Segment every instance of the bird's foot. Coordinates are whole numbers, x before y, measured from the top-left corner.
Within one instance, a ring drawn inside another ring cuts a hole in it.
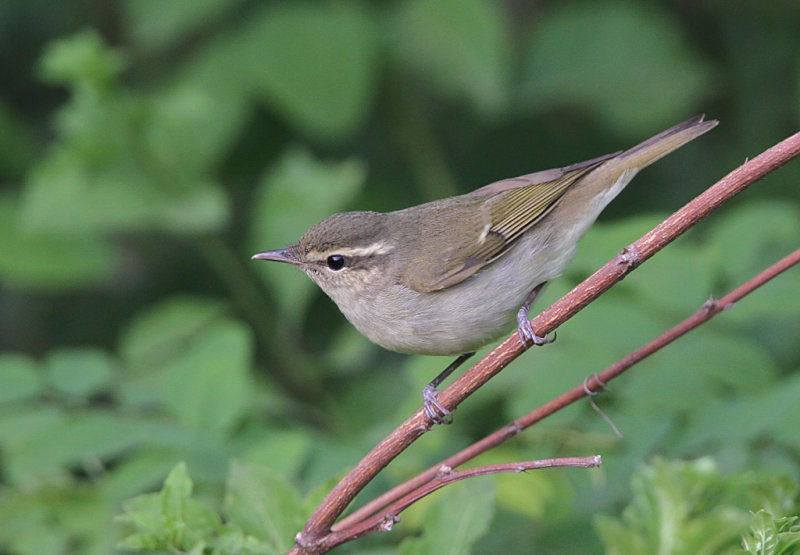
[[[426,415],[432,420],[434,424],[451,424],[453,420],[452,416],[452,412],[444,408],[437,400],[438,390],[433,385],[429,384],[422,390],[423,402],[423,409]]]
[[[528,318],[528,307],[522,307],[517,314],[518,334],[523,345],[527,347],[534,345],[540,346],[546,344],[554,342],[557,336],[554,334],[554,338],[549,338],[546,336],[540,336],[535,333]]]

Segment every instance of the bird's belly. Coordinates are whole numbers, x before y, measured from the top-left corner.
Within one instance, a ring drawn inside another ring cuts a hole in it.
[[[557,238],[543,234],[526,242],[525,236],[514,248],[525,252],[510,252],[462,282],[443,290],[426,293],[413,291],[400,284],[396,284],[371,298],[362,298],[344,314],[355,327],[372,341],[385,348],[399,352],[432,355],[456,355],[476,350],[514,329],[516,324],[516,315],[530,292],[538,285],[558,276],[572,257],[573,248],[568,248]]]
[[[516,321],[515,316],[525,297],[517,303],[502,302],[495,296],[472,296],[470,303],[463,303],[460,298],[452,298],[439,292],[423,294],[425,299],[410,302],[389,312],[382,310],[384,316],[378,321],[371,319],[360,320],[357,315],[345,314],[355,327],[372,341],[390,350],[406,353],[433,355],[456,355],[476,350],[510,330]]]

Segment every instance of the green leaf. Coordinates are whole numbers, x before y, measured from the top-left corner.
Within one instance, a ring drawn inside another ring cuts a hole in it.
[[[120,352],[127,365],[137,374],[162,365],[170,361],[181,352],[185,343],[195,337],[206,327],[224,314],[225,307],[220,301],[198,297],[180,296],[172,296],[157,304],[142,311],[131,320],[120,341]]]
[[[294,543],[293,538],[302,527],[303,519],[299,494],[289,483],[268,468],[247,465],[234,461],[230,470],[224,503],[224,512],[228,519],[242,529],[246,533],[263,540],[277,553],[282,553],[290,549]]]
[[[125,65],[122,57],[119,53],[107,48],[99,34],[93,30],[87,30],[56,41],[47,46],[40,62],[40,71],[44,78],[51,82],[80,86],[96,92],[104,92],[116,85],[118,75]]]
[[[10,409],[5,409],[0,420],[0,444],[5,449],[12,444],[25,441],[29,436],[37,434],[42,430],[51,427],[64,417],[63,410],[50,406],[27,403],[18,405]],[[5,357],[13,355],[2,355]]]
[[[205,190],[207,197],[206,218],[214,217],[211,211],[220,208],[215,204],[225,199],[214,199],[212,195],[219,193],[216,184],[207,180],[206,173],[215,169],[229,152],[230,147],[244,124],[248,112],[243,95],[234,94],[226,88],[192,81],[187,79],[155,96],[150,105],[152,112],[143,142],[161,171],[168,171],[175,176],[198,176],[198,181],[192,186]],[[181,212],[185,210],[182,204],[168,207],[168,214],[181,218]]]
[[[797,238],[800,234],[800,207],[792,203],[766,200],[755,200],[721,212],[716,218],[712,230],[704,243],[707,247],[707,254],[719,268],[720,272],[734,285],[748,279],[767,266],[775,262],[796,248]]]
[[[96,410],[71,413],[52,411],[43,411],[40,406],[36,410],[43,413],[38,417],[18,415],[17,424],[24,433],[11,434],[5,443],[4,466],[11,480],[17,484],[57,473],[67,467],[94,466],[98,460],[118,456],[142,440],[134,423],[111,412]]]
[[[753,201],[725,211],[719,214],[705,244],[707,248],[705,254],[713,263],[724,287],[731,288],[749,279],[797,248],[797,238],[800,234],[800,208],[793,203],[769,201]],[[751,322],[755,319],[772,320],[778,315],[795,316],[800,308],[800,281],[798,268],[792,268],[740,302],[725,317],[744,323]]]
[[[509,31],[504,24],[501,11],[495,4],[481,0],[413,0],[403,3],[395,19],[395,41],[393,45],[397,56],[413,70],[420,73],[444,94],[467,98],[482,115],[491,115],[499,112],[506,106],[509,86],[510,58]]]
[[[750,478],[747,482],[748,488],[748,500],[751,511],[755,508],[766,510],[772,514],[781,516],[800,511],[800,482],[788,475],[777,475],[772,471],[752,471],[747,473]]]
[[[163,229],[174,233],[191,234],[196,234],[219,230],[227,223],[229,215],[229,201],[217,182],[204,179],[197,179],[192,183],[191,190],[172,198],[165,199],[163,204],[148,224],[158,229]]]
[[[78,481],[67,480],[59,484],[44,482],[36,483],[24,488],[5,488],[0,500],[0,541],[4,552],[25,555],[74,552],[76,546],[80,546],[80,553],[87,555],[104,555],[111,552],[116,538],[112,526],[98,526],[97,522],[108,522],[111,517],[111,507],[94,488]]]
[[[192,493],[193,487],[192,481],[189,477],[187,467],[185,463],[181,462],[172,469],[164,482],[164,486],[161,493],[162,498],[161,505],[162,514],[168,519],[168,525],[170,520],[178,521],[182,517]]]
[[[161,448],[156,441],[147,441],[149,434],[140,434],[146,440],[142,443],[147,447],[129,454],[122,459],[115,463],[114,469],[104,479],[101,486],[104,497],[116,506],[123,501],[136,495],[143,491],[151,490],[154,486],[162,482],[164,476],[175,465],[176,452]],[[159,423],[153,423],[155,428]]]
[[[163,489],[158,493],[138,496],[126,502],[123,507],[123,513],[117,517],[118,521],[131,525],[135,531],[121,541],[119,547],[144,550],[161,550],[197,553],[203,553],[205,546],[214,541],[222,527],[218,515],[191,497],[193,484],[188,475],[186,463],[178,463],[165,479]]]
[[[21,219],[27,229],[41,233],[62,233],[72,237],[100,233],[162,229],[180,233],[197,233],[216,229],[226,222],[228,215],[227,199],[217,184],[191,175],[161,174],[156,161],[151,157],[140,163],[131,159],[129,152],[140,148],[140,138],[125,139],[133,122],[121,122],[119,117],[128,118],[115,107],[107,110],[97,108],[98,116],[91,123],[81,116],[77,118],[83,123],[90,123],[91,127],[80,131],[86,136],[66,141],[30,173],[21,200]],[[80,153],[69,150],[76,146],[101,149],[108,152]],[[111,142],[104,137],[107,132],[122,138]],[[98,162],[88,158],[95,155],[106,159]],[[78,139],[85,140],[86,145],[77,145]]]
[[[724,444],[738,441],[757,442],[764,439],[783,440],[790,444],[795,441],[797,428],[800,424],[800,409],[797,405],[797,400],[800,393],[800,377],[795,376],[755,390],[749,388],[742,391],[740,395],[733,398],[713,398],[701,403],[684,425],[683,436],[678,446],[686,452],[695,452],[699,444]],[[731,373],[739,373],[743,371],[732,370]]]
[[[161,493],[152,493],[137,496],[123,503],[123,513],[117,517],[117,521],[129,525],[137,531],[128,535],[119,542],[118,547],[125,549],[148,550],[156,550],[166,545],[166,532],[164,528],[164,520],[161,514]]]
[[[312,448],[312,438],[307,434],[295,429],[264,428],[256,437],[245,436],[237,438],[242,445],[239,457],[248,464],[259,464],[267,466],[272,470],[283,476],[294,476],[299,474],[304,467]]]
[[[112,65],[101,61],[112,58],[113,54],[96,35],[81,34],[55,46],[44,60],[48,75],[57,76],[71,85],[73,90],[72,100],[57,113],[59,141],[47,156],[37,163],[28,176],[21,198],[21,221],[27,230],[79,236],[107,232],[156,229],[182,233],[196,233],[217,229],[228,220],[228,199],[219,185],[204,174],[219,160],[227,143],[241,126],[244,112],[242,101],[232,101],[231,94],[219,94],[219,90],[184,83],[166,91],[147,95],[120,90],[113,71],[96,68]]]
[[[250,370],[253,346],[250,330],[236,321],[222,319],[209,324],[198,330],[174,351],[168,353],[157,372],[145,374],[124,384],[123,397],[127,403],[138,404],[159,403],[167,411],[189,426],[213,432],[228,430],[249,408],[251,385]]]
[[[754,514],[751,521],[750,531],[742,537],[744,550],[756,555],[770,554],[775,553],[778,541],[778,530],[773,517],[766,511],[762,510]]]
[[[107,352],[96,348],[86,348],[84,349],[63,349],[52,352],[47,358],[47,368],[50,385],[59,392],[76,396],[87,397],[100,392],[109,387],[116,373],[116,362]]]
[[[242,0],[174,0],[166,3],[159,0],[128,0],[122,4],[126,26],[131,38],[140,50],[151,53],[171,46],[178,42],[186,39],[187,35],[209,26],[211,22],[220,20],[237,5],[242,3]]]
[[[305,150],[293,149],[286,152],[281,161],[262,178],[254,205],[253,219],[255,226],[252,235],[252,252],[282,248],[298,241],[307,228],[318,221],[345,207],[362,187],[365,177],[364,168],[357,162],[352,160],[338,163],[323,163],[313,159]],[[316,287],[310,279],[298,275],[298,270],[286,265],[259,263],[260,273],[276,293],[275,298],[283,315],[296,322],[304,313]]]
[[[646,407],[651,411],[659,407],[672,411],[683,409],[695,410],[707,405],[709,397],[715,397],[717,391],[755,392],[770,385],[777,376],[777,368],[769,353],[755,342],[748,342],[735,335],[722,335],[707,327],[681,338],[680,342],[651,356],[640,364],[640,370],[626,377],[625,389],[630,403]]]
[[[174,463],[176,457],[184,457],[191,461],[205,480],[221,483],[231,451],[226,445],[205,433],[179,426],[163,417],[137,418],[97,409],[69,411],[41,403],[35,404],[29,403],[4,410],[0,419],[0,449],[3,453],[4,478],[8,484],[24,486],[43,480],[58,481],[69,477],[69,471],[77,470],[95,473],[108,461],[114,460],[113,473],[102,483],[110,498],[118,499],[135,494],[143,487],[152,487]],[[136,453],[142,456],[137,468],[125,469],[127,463],[137,463]]]
[[[43,382],[39,365],[31,359],[22,354],[6,353],[0,353],[0,404],[23,400],[30,399],[41,393],[43,389]]]
[[[778,555],[796,553],[800,546],[800,517],[796,516],[776,518],[768,511],[760,510],[752,516],[750,530],[742,538],[743,547],[747,552],[757,555]]]
[[[680,243],[671,245],[637,269],[635,275],[626,280],[626,285],[637,292],[648,305],[677,316],[681,319],[687,317],[700,309],[714,290],[712,266],[703,252],[691,245]]]
[[[572,486],[565,476],[557,472],[546,470],[535,470],[520,474],[513,473],[505,474],[500,474],[495,477],[495,482],[497,490],[497,502],[498,508],[520,514],[524,517],[533,521],[544,519],[555,514],[568,514],[573,496]],[[492,450],[492,459],[506,461],[517,460],[530,454],[523,449],[515,450],[501,448]]]
[[[365,121],[377,87],[378,43],[373,23],[360,3],[296,2],[268,6],[249,15],[247,24],[237,31],[236,50],[232,52],[235,68],[259,98],[301,131],[319,139],[333,141],[349,136]]]
[[[554,4],[535,19],[523,69],[521,86],[524,101],[537,110],[578,104],[602,118],[607,126],[627,134],[645,134],[669,121],[681,121],[711,88],[712,72],[688,46],[678,22],[666,11],[653,6],[627,2],[580,2]]]
[[[0,251],[0,281],[9,287],[23,291],[58,291],[75,289],[98,284],[110,277],[115,260],[113,249],[105,242],[92,237],[69,237],[62,234],[35,232],[26,228],[20,221],[16,202],[8,195],[0,195],[0,242],[4,246]]]
[[[432,502],[425,510],[422,538],[405,539],[401,546],[400,553],[441,554],[470,553],[476,541],[487,532],[494,515],[495,488],[492,480],[487,477],[480,477],[450,485],[434,493]]]
[[[183,356],[163,370],[164,399],[168,407],[176,412],[181,419],[202,429],[213,431],[229,429],[250,407],[250,370],[253,347],[253,340],[250,330],[242,324],[232,321],[215,324],[201,334]]]
[[[596,519],[595,525],[609,554],[645,553],[729,553],[738,544],[739,536],[748,520],[745,510],[731,504],[725,499],[726,483],[719,475],[717,468],[709,458],[690,462],[671,462],[658,459],[647,466],[640,468],[632,479],[633,497],[631,504],[625,508],[620,519],[605,517]],[[727,487],[734,484],[732,478]]]

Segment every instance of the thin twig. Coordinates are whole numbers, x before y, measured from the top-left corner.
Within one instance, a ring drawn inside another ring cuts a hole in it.
[[[382,515],[389,511],[386,506],[434,479],[441,466],[457,467],[495,447],[548,416],[590,394],[602,389],[604,385],[640,361],[666,346],[726,309],[775,277],[800,262],[800,248],[719,299],[707,301],[698,312],[604,370],[544,405],[505,426],[394,488],[381,495],[337,523],[333,529],[340,531],[359,526],[362,520],[376,518],[372,516],[379,511]]]
[[[588,468],[600,466],[601,462],[600,454],[587,457],[575,457],[546,459],[489,465],[458,471],[446,465],[439,465],[432,479],[413,490],[394,502],[381,513],[364,520],[345,530],[335,531],[326,538],[326,544],[331,548],[361,536],[378,531],[389,531],[398,520],[398,515],[404,510],[426,496],[452,483],[478,476],[503,473],[517,473],[544,468],[561,467],[573,467]]]
[[[768,173],[781,166],[800,153],[800,132],[788,138],[736,169],[663,222],[653,230],[629,246],[603,267],[533,320],[531,324],[539,336],[551,332],[646,260],[731,198]],[[289,553],[322,553],[329,549],[326,536],[331,535],[331,526],[352,500],[389,462],[429,429],[431,422],[420,409],[377,445],[335,486],[312,514],[301,533],[296,537],[297,545]],[[513,334],[440,393],[437,399],[445,408],[452,411],[465,399],[511,362],[525,350],[517,335]]]

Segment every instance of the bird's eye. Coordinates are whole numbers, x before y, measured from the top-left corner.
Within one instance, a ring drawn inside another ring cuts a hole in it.
[[[336,254],[327,257],[326,262],[327,266],[332,270],[337,271],[343,269],[346,263],[346,260],[344,256]]]

